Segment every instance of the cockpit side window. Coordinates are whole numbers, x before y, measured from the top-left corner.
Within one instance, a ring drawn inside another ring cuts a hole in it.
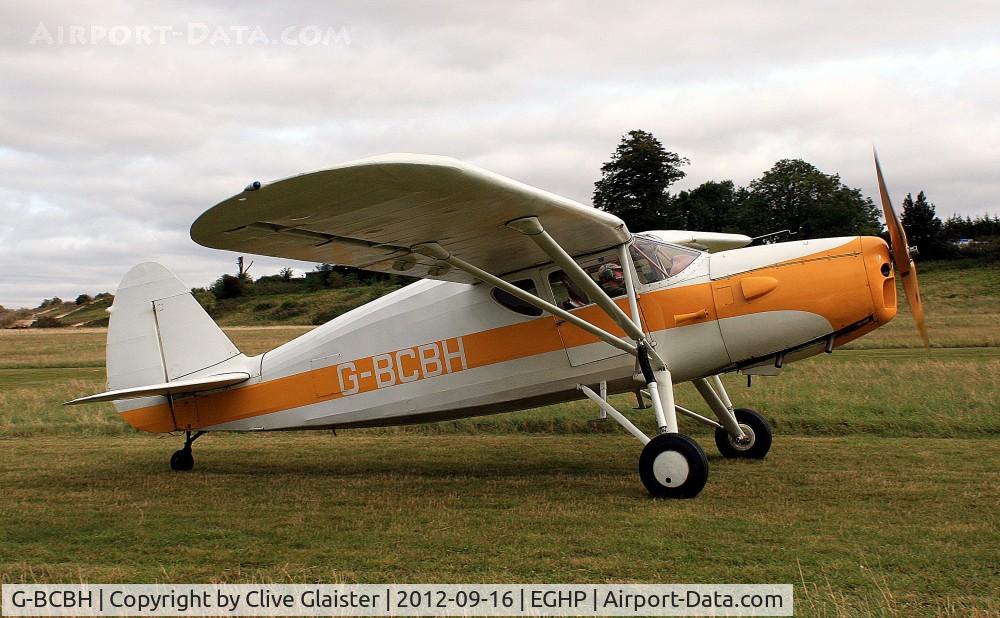
[[[616,254],[607,254],[599,257],[595,263],[583,266],[585,272],[609,297],[613,298],[625,295],[626,291],[624,272]],[[556,306],[569,310],[585,306],[593,302],[586,293],[577,286],[563,270],[557,270],[549,274],[549,280]]]
[[[505,308],[520,314],[532,317],[537,317],[542,315],[542,310],[535,306],[525,302],[509,293],[497,288],[493,288],[491,294],[494,300]],[[524,279],[512,282],[513,285],[534,295],[537,296],[537,291],[535,283],[532,279]]]
[[[679,273],[688,267],[700,255],[697,251],[674,245],[659,242],[639,236],[635,236],[632,244],[629,248],[638,277],[641,283],[648,284],[664,280]]]

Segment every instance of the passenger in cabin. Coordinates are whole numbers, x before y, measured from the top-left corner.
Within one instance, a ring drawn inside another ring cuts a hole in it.
[[[595,280],[608,296],[612,298],[626,294],[626,290],[623,269],[619,263],[610,262],[600,266],[596,272]]]

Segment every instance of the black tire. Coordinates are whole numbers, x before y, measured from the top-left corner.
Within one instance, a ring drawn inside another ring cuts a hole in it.
[[[704,488],[708,478],[709,466],[707,458],[703,450],[695,440],[683,434],[670,433],[656,436],[644,447],[639,459],[639,474],[644,485],[653,498],[693,498]],[[684,478],[680,479],[675,476],[667,476],[672,469],[674,474],[680,472],[684,474]],[[679,464],[682,460],[688,468],[683,472],[684,466]],[[669,453],[680,455],[681,459],[669,455]],[[664,455],[668,455],[665,460],[660,457]]]
[[[170,459],[170,466],[173,471],[189,471],[193,469],[194,463],[193,455],[191,449],[182,449],[173,453]]]
[[[723,428],[717,428],[715,432],[715,442],[721,454],[727,458],[762,459],[768,454],[772,444],[772,431],[767,421],[756,410],[741,408],[733,410],[737,421],[750,436],[750,442],[746,444],[740,444]]]

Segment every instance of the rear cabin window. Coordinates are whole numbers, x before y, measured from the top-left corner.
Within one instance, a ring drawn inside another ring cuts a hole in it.
[[[644,284],[656,283],[679,273],[688,267],[698,257],[699,252],[679,246],[662,243],[638,236],[635,236],[632,244],[629,249],[640,282]]]
[[[504,307],[519,314],[532,317],[537,317],[542,315],[541,309],[522,300],[498,288],[493,288],[491,294],[494,300]],[[515,286],[536,296],[537,296],[537,290],[532,278],[510,282]]]

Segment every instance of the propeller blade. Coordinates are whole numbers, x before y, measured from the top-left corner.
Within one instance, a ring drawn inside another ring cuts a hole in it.
[[[912,261],[910,256],[907,238],[902,223],[893,206],[887,190],[877,153],[873,150],[879,191],[884,215],[890,238],[890,251],[892,255],[894,264],[902,277],[906,277],[911,267]]]
[[[925,321],[925,316],[920,295],[919,286],[916,269],[912,262],[910,262],[910,270],[907,276],[903,277],[903,285],[907,300],[908,305],[910,308],[919,333],[922,339],[924,346],[929,348],[930,343],[929,336]]]
[[[916,269],[912,259],[908,242],[902,223],[893,206],[887,190],[877,153],[873,148],[880,197],[890,239],[890,252],[895,266],[902,280],[904,290],[908,304],[925,347],[929,347],[929,338],[925,320],[925,316],[920,295]]]

